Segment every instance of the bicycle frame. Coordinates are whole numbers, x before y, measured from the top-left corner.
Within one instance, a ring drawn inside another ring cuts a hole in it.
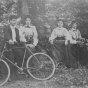
[[[25,43],[24,46],[25,47],[15,47],[8,50],[8,52],[13,49],[18,48],[24,48],[25,49],[23,58],[22,62],[22,66],[20,67],[14,63],[6,57],[5,57],[4,53],[6,50],[4,49],[8,49],[6,47],[6,42],[3,49],[3,50],[1,54],[1,60],[4,58],[8,61],[13,65],[19,69],[22,70],[24,69],[23,65],[24,65],[25,58],[27,50],[28,48],[28,50],[31,54],[32,56],[33,54],[33,53],[26,45]]]

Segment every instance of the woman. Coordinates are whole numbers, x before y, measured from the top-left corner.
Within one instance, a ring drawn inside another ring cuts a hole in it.
[[[53,51],[54,56],[56,60],[57,61],[62,62],[66,65],[68,65],[73,66],[74,62],[73,64],[74,57],[72,57],[70,50],[70,43],[72,40],[70,35],[67,29],[63,27],[64,23],[63,24],[63,20],[59,20],[57,23],[58,27],[57,27],[53,30],[49,39],[50,43],[53,44],[54,47],[52,48],[54,48]]]
[[[85,65],[87,61],[85,57],[84,59],[84,54],[85,56],[87,52],[86,47],[87,46],[83,46],[81,47],[79,46],[83,43],[80,41],[85,39],[84,38],[83,39],[79,30],[78,28],[77,30],[77,22],[75,20],[72,24],[72,27],[70,31],[69,29],[69,32],[72,38],[73,39],[71,40],[76,42],[72,44],[71,50],[74,57],[76,57],[76,61],[81,63],[81,65]]]
[[[29,43],[27,44],[29,47],[34,48],[36,45],[37,47],[38,41],[38,34],[36,28],[36,27],[31,24],[31,20],[29,16],[27,16],[25,20],[25,26],[20,28],[20,35],[24,35],[25,39],[24,40],[26,39],[26,43],[27,42]]]

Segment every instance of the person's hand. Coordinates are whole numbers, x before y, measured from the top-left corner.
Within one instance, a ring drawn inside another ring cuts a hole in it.
[[[32,44],[27,44],[27,46],[33,49],[34,48],[36,47]]]
[[[86,46],[88,46],[88,43],[86,43]]]
[[[11,40],[9,40],[9,44],[13,44],[15,43]]]
[[[68,43],[68,40],[65,40],[65,45],[69,44]]]
[[[53,44],[53,41],[51,39],[50,43]]]
[[[82,41],[77,41],[77,45],[78,44],[81,46],[83,46],[84,42]]]
[[[85,42],[85,38],[81,38],[80,40],[81,42]]]

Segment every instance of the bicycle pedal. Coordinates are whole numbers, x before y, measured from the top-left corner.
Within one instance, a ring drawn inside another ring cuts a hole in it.
[[[18,74],[24,74],[24,72],[18,69],[18,71],[17,69]]]

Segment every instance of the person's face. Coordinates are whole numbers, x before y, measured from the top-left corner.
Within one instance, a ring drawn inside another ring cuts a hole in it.
[[[30,18],[27,18],[25,22],[26,22],[26,25],[30,25],[31,23],[31,22]]]
[[[17,19],[12,19],[11,21],[10,19],[10,24],[13,26],[15,26],[17,22]]]
[[[75,22],[73,25],[74,30],[75,29],[77,28],[77,24]]]
[[[60,21],[56,24],[58,24],[58,27],[63,27],[63,21]]]

